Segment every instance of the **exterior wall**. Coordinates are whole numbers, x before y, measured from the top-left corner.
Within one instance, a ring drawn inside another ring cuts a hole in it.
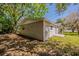
[[[23,22],[23,26],[22,24],[23,28],[20,32],[19,30],[19,34],[27,36],[40,40],[44,41],[48,40],[50,33],[49,35],[50,28],[49,28],[51,23],[48,22],[43,20],[39,21],[32,21],[32,23],[30,19],[29,21],[28,21],[24,23]]]
[[[44,41],[47,41],[49,37],[49,27],[48,23],[44,22],[43,23],[43,37]]]
[[[37,22],[36,22],[23,25],[24,27],[24,28],[21,32],[22,35],[25,35],[39,40],[43,40],[43,22],[41,21]]]

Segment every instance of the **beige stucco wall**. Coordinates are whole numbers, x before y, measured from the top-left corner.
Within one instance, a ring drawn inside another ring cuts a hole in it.
[[[43,40],[43,22],[42,21],[38,21],[40,22],[36,22],[27,24],[22,25],[24,26],[24,30],[21,31],[21,34],[24,35],[34,38],[39,40]]]

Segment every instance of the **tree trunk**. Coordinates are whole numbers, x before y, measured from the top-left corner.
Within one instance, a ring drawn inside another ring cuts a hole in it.
[[[79,36],[79,27],[77,27],[77,30]]]
[[[79,34],[79,29],[77,30],[78,32],[78,36]]]
[[[79,36],[79,32],[78,30],[78,34]]]
[[[76,31],[75,30],[75,28],[72,28],[72,32]]]

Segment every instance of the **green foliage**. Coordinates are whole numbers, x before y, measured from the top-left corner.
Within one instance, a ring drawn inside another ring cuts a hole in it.
[[[65,20],[63,19],[59,19],[58,18],[57,23],[64,23]]]
[[[30,3],[27,3],[27,4],[16,4],[16,3],[15,4],[0,4],[0,23],[2,23],[3,26],[3,29],[5,29],[7,32],[9,28],[11,30],[11,32],[15,32],[16,31],[17,23],[18,23],[18,21],[20,21],[20,20],[23,17],[36,19],[35,18],[42,18],[45,14],[47,12],[48,9],[47,9],[46,4],[30,4]],[[5,28],[6,28],[6,29]]]
[[[62,12],[67,9],[67,5],[69,4],[63,3],[59,3],[57,4],[56,5],[56,9],[59,14],[61,13],[59,12]]]
[[[48,10],[48,8],[46,8],[45,4],[32,4],[33,8],[32,6],[32,14],[34,14],[30,16],[33,18],[43,18],[43,17]]]

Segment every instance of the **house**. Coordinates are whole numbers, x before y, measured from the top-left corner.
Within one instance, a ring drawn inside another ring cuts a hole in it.
[[[22,35],[28,36],[36,39],[44,41],[49,40],[47,39],[51,37],[55,34],[58,33],[58,28],[57,30],[54,26],[53,28],[53,23],[50,22],[46,20],[41,18],[42,19],[34,19],[36,20],[28,19],[22,19],[24,20],[19,22],[20,26],[18,26],[18,28],[17,32]]]

